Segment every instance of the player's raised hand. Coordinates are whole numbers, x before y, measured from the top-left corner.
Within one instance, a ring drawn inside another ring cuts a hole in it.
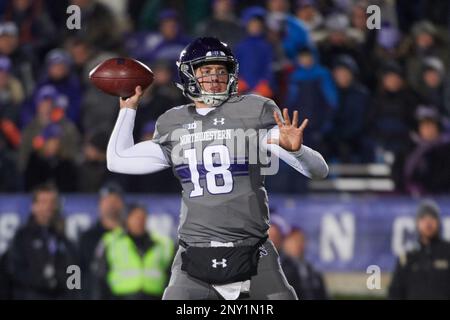
[[[285,121],[284,125],[278,113],[274,111],[274,117],[279,129],[279,140],[269,139],[268,143],[273,143],[278,144],[284,149],[291,152],[295,151],[299,151],[302,145],[303,141],[303,134],[304,130],[308,124],[308,119],[305,119],[299,127],[298,124],[298,111],[294,111],[293,116],[292,123],[289,116],[288,109],[284,107],[283,112],[283,116]]]
[[[119,98],[120,102],[120,108],[131,108],[136,110],[138,106],[140,100],[143,94],[143,91],[140,85],[135,88],[135,93],[134,95],[130,97],[125,99],[123,98]]]

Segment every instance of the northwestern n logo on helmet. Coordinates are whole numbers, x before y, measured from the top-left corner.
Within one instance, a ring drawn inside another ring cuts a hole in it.
[[[209,51],[206,53],[206,57],[216,56],[220,56],[225,57],[226,55],[223,51],[219,51],[215,50],[217,51]]]

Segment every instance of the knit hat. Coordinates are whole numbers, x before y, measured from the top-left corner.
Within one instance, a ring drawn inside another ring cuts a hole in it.
[[[64,50],[62,49],[52,49],[46,56],[46,62],[48,66],[55,64],[60,64],[58,63],[64,64],[68,66],[70,66],[71,62],[71,58],[69,54]]]
[[[434,218],[439,221],[440,221],[440,209],[437,203],[434,201],[430,199],[426,199],[421,202],[417,210],[416,216],[416,220],[418,220],[426,216],[430,216]]]
[[[354,75],[359,73],[359,68],[357,64],[353,58],[349,55],[339,55],[335,60],[333,64],[333,68],[340,67],[344,67],[350,71]]]
[[[443,77],[445,76],[445,67],[441,59],[440,59],[436,57],[425,57],[423,61],[423,69],[426,70],[433,70],[439,73],[440,76]]]
[[[263,7],[257,6],[251,6],[244,10],[241,16],[241,20],[244,25],[247,25],[250,20],[254,18],[259,18],[264,19],[264,18],[266,15],[266,11]]]
[[[433,23],[432,23],[429,21],[423,20],[425,21],[420,21],[414,24],[412,28],[412,33],[416,38],[419,34],[423,33],[426,33],[434,36],[437,32],[437,30]]]
[[[123,198],[123,190],[121,186],[115,183],[108,183],[101,188],[99,192],[99,196],[102,198],[111,194],[115,194],[119,196],[121,198]]]

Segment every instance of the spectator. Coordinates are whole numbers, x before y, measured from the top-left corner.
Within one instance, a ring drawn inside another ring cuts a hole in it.
[[[290,227],[282,217],[276,214],[271,214],[271,225],[268,231],[269,238],[272,242],[279,255],[279,260],[283,271],[289,284],[296,290],[300,284],[300,280],[294,261],[288,256],[284,253],[283,248],[283,244],[287,235],[290,231]],[[303,297],[300,294],[299,298]]]
[[[358,44],[354,36],[351,32],[350,23],[349,19],[346,15],[338,13],[333,13],[326,18],[325,25],[327,34],[323,40],[317,45],[319,46],[320,58],[324,65],[331,69],[335,57],[345,54],[351,56],[356,62],[360,70],[360,78],[364,83],[368,77],[367,56],[364,56],[361,48]]]
[[[197,36],[210,36],[215,37],[228,44],[233,49],[242,37],[243,31],[244,31],[238,22],[233,12],[235,0],[214,0],[212,3],[212,11],[213,9],[212,17],[198,25],[196,32]]]
[[[30,155],[24,174],[25,180],[25,190],[30,190],[34,188],[42,182],[52,182],[61,192],[72,192],[76,191],[77,183],[77,170],[73,159],[64,157],[62,145],[63,127],[57,123],[51,123],[43,129],[42,133],[33,139],[33,150]]]
[[[58,192],[52,185],[41,185],[34,190],[31,208],[31,214],[27,223],[17,231],[10,245],[7,263],[7,269],[12,281],[14,299],[40,299],[49,300],[75,298],[74,293],[67,288],[67,267],[77,263],[76,256],[73,245],[69,241],[64,234],[64,222],[60,214],[60,201]]]
[[[273,73],[272,69],[273,55],[270,43],[266,40],[264,26],[265,10],[261,7],[249,7],[242,13],[242,22],[245,26],[247,31],[246,37],[236,45],[236,57],[240,64],[239,77],[239,92],[243,94],[254,92],[255,93],[269,98],[273,97]]]
[[[380,30],[377,31],[376,42],[374,45],[374,52],[369,55],[371,63],[375,70],[379,70],[383,65],[387,61],[399,61],[401,57],[402,53],[399,46],[401,39],[401,35],[399,31],[396,27],[391,24],[387,23],[383,23]],[[376,73],[372,73],[374,74],[368,76],[368,80],[367,84],[370,87],[376,87]]]
[[[424,59],[428,57],[437,57],[447,66],[449,62],[449,52],[443,42],[439,37],[435,26],[430,21],[421,21],[416,23],[415,23],[412,29],[412,39],[407,39],[405,46],[409,45],[409,49],[406,59],[407,80],[414,90],[420,89],[421,70],[422,72]]]
[[[435,57],[429,57],[424,59],[423,64],[423,68],[420,81],[420,86],[417,90],[420,96],[422,103],[426,105],[432,105],[438,108],[439,113],[448,117],[450,116],[450,113],[447,114],[445,106],[445,86],[444,82],[446,73],[445,72],[445,68],[441,60]]]
[[[11,74],[17,78],[22,83],[26,95],[30,95],[33,89],[35,81],[35,74],[37,73],[36,66],[36,57],[32,50],[28,50],[23,46],[19,46],[19,32],[16,25],[12,22],[0,22],[0,55],[7,56],[11,61]]]
[[[76,72],[82,81],[83,93],[81,101],[80,113],[81,127],[81,132],[87,132],[95,128],[112,128],[117,115],[117,110],[113,106],[119,103],[117,97],[106,94],[97,89],[89,80],[89,72],[100,63],[114,56],[112,53],[98,50],[90,44],[86,38],[82,37],[72,37],[67,40],[66,47],[72,58]]]
[[[82,93],[79,79],[71,70],[71,57],[67,52],[61,49],[54,49],[48,53],[46,57],[46,69],[44,75],[38,84],[36,90],[39,90],[42,86],[53,85],[68,103],[67,108],[65,111],[67,118],[77,125],[79,124],[80,102]]]
[[[337,91],[332,76],[328,70],[317,61],[311,49],[307,48],[303,48],[298,54],[296,67],[290,76],[289,81],[288,97],[286,103],[289,109],[297,109],[300,105],[299,114],[300,119],[308,118],[310,121],[308,128],[308,135],[305,136],[305,144],[314,148],[318,148],[324,134],[330,129],[332,112],[337,106]]]
[[[160,12],[159,17],[159,33],[140,32],[130,36],[127,42],[127,50],[136,58],[145,62],[150,65],[156,61],[163,60],[167,60],[173,68],[173,78],[175,75],[175,63],[178,59],[180,53],[189,42],[189,39],[183,34],[181,25],[178,14],[175,10],[167,9]]]
[[[116,49],[120,41],[121,31],[118,27],[118,24],[114,15],[108,7],[98,1],[92,0],[71,0],[71,4],[79,6],[81,10],[81,29],[77,31],[78,35],[84,37],[89,43],[98,47],[104,50],[112,50]]]
[[[31,122],[24,129],[20,146],[18,163],[20,171],[24,173],[26,166],[27,168],[30,156],[33,151],[33,145],[34,139],[42,133],[45,127],[53,123],[60,125],[62,129],[60,154],[62,158],[74,160],[78,153],[79,134],[74,124],[70,120],[66,119],[62,111],[63,108],[58,107],[57,103],[58,103],[59,94],[53,86],[45,86],[40,89],[35,98],[36,114]]]
[[[136,117],[135,132],[135,136],[136,140],[139,140],[139,136],[144,124],[151,120],[155,120],[162,114],[167,111],[170,107],[181,105],[186,103],[186,100],[183,96],[181,91],[173,85],[172,78],[172,67],[167,60],[160,60],[152,64],[152,70],[154,74],[154,81],[150,87],[145,93],[138,109]]]
[[[299,228],[293,228],[287,236],[283,244],[283,250],[287,256],[289,256],[295,264],[300,282],[298,287],[294,288],[298,296],[305,300],[324,300],[328,298],[322,274],[315,269],[305,258],[306,242],[305,234]]]
[[[450,191],[450,171],[447,164],[449,159],[450,151],[450,134],[442,132],[442,125],[439,113],[435,108],[423,106],[420,106],[417,110],[416,114],[418,122],[418,130],[413,136],[413,140],[416,144],[415,148],[408,157],[404,168],[406,185],[409,192],[414,195],[449,193]]]
[[[316,0],[297,0],[295,13],[297,18],[302,21],[310,33],[311,39],[314,43],[316,43],[321,40],[324,35],[324,19],[321,13],[318,9],[318,5]]]
[[[351,38],[355,40],[357,46],[366,54],[371,54],[374,46],[377,35],[378,29],[369,29],[367,26],[368,21],[367,18],[367,7],[371,4],[366,0],[359,0],[351,7],[350,20],[350,26],[349,33]]]
[[[354,60],[349,56],[344,55],[337,58],[333,68],[333,76],[338,89],[338,106],[334,111],[332,129],[327,139],[331,151],[330,156],[336,156],[341,162],[370,162],[372,157],[366,141],[366,125],[367,113],[370,100],[370,95],[367,88],[358,81],[359,69]]]
[[[172,239],[146,231],[148,211],[142,206],[134,205],[129,209],[124,230],[120,228],[106,233],[102,238],[96,261],[96,276],[99,282],[99,299],[148,299],[152,300],[161,299],[168,280],[169,272],[174,252],[174,245]]]
[[[56,32],[55,27],[45,11],[41,0],[10,0],[4,15],[4,20],[12,22],[18,27],[19,43],[23,47],[33,51],[40,57],[54,45],[56,40],[55,37]]]
[[[420,203],[416,217],[416,227],[418,235],[418,246],[413,250],[399,256],[389,289],[389,298],[399,300],[423,300],[427,299],[438,300],[446,300],[450,299],[450,243],[442,239],[440,234],[441,228],[440,210],[438,206],[434,201],[429,200],[425,200]]]
[[[299,49],[309,46],[315,50],[314,46],[307,28],[302,21],[298,19],[293,15],[289,13],[289,5],[287,0],[267,0],[267,23],[274,28],[275,24],[283,35],[282,42],[285,53],[290,60],[295,61]]]
[[[110,132],[109,132],[100,128],[99,129],[95,129],[85,135],[85,140],[83,146],[83,158],[79,166],[78,177],[78,191],[88,193],[97,192],[109,179],[113,175],[107,170],[106,163],[106,148],[109,140]]]
[[[82,295],[83,299],[92,299],[94,296],[94,278],[92,272],[95,251],[98,245],[100,240],[107,232],[119,227],[121,223],[123,212],[124,214],[124,202],[121,188],[111,183],[100,190],[100,197],[98,207],[98,220],[92,227],[81,235],[79,243],[80,263],[80,267],[83,275],[82,282]]]
[[[277,15],[267,15],[265,21],[267,40],[271,45],[273,54],[272,69],[274,80],[274,88],[275,90],[273,99],[280,105],[284,105],[288,88],[288,78],[293,68],[293,63],[288,57],[284,49],[283,39],[285,38],[285,26],[282,19]]]
[[[377,146],[378,161],[391,164],[392,166],[392,177],[396,185],[397,190],[403,190],[404,184],[402,168],[403,168],[405,156],[410,151],[409,134],[414,127],[414,114],[416,106],[416,99],[414,95],[408,88],[405,83],[403,70],[398,64],[392,61],[387,61],[383,67],[379,76],[380,88],[374,97],[372,106],[369,112],[369,121],[368,128],[371,128],[371,136]]]
[[[398,23],[402,32],[409,32],[414,23],[419,20],[424,19],[431,21],[442,27],[443,30],[449,27],[449,2],[446,0],[436,0],[432,2],[425,0],[412,1],[406,0],[397,0],[395,3]]]
[[[5,56],[0,56],[0,191],[13,191],[19,188],[18,180],[19,181],[16,163],[16,151],[20,145],[21,134],[18,126],[18,122],[20,110],[20,105],[25,97],[21,83],[11,74],[11,62],[9,58]]]

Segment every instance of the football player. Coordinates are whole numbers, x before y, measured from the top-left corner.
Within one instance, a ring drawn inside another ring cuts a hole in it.
[[[257,95],[237,95],[238,63],[228,46],[214,37],[197,38],[182,51],[177,63],[180,81],[177,85],[193,103],[172,108],[158,118],[153,140],[135,144],[133,140],[133,128],[139,100],[143,93],[140,87],[136,88],[134,96],[120,102],[120,111],[107,148],[107,166],[110,171],[128,174],[148,174],[171,167],[183,187],[178,238],[180,246],[173,263],[171,279],[162,299],[297,299],[295,292],[288,283],[279,264],[277,252],[267,236],[269,225],[268,199],[264,184],[264,177],[276,160],[281,159],[309,178],[325,178],[328,173],[328,165],[319,153],[302,144],[304,131],[308,122],[307,118],[299,125],[298,112],[294,111],[292,121],[286,108],[281,112],[273,100]],[[264,157],[254,157],[254,145],[259,155],[263,151],[270,156],[271,162],[263,161]]]

